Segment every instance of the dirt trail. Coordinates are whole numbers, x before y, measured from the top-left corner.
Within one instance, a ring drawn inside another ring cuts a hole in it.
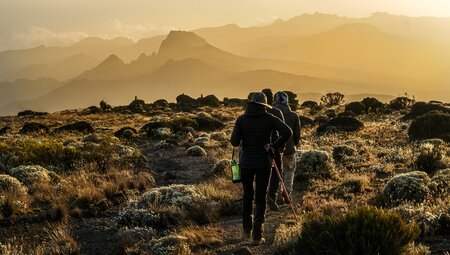
[[[251,242],[244,242],[241,240],[242,226],[242,219],[240,216],[227,219],[223,221],[213,224],[213,226],[225,229],[224,230],[224,242],[222,246],[215,250],[216,254],[226,255],[230,254],[234,254],[235,251],[245,247],[247,247],[251,250],[252,254],[259,255],[266,255],[271,253],[271,248],[274,241],[276,229],[278,228],[280,224],[285,223],[287,215],[289,215],[291,212],[290,208],[284,205],[279,211],[275,212],[268,210],[266,214],[265,231],[264,236],[267,241],[263,244],[258,246],[253,246]]]

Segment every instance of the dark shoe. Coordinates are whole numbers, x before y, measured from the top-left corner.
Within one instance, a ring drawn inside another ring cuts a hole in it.
[[[267,199],[267,203],[270,209],[270,210],[274,211],[278,211],[279,209],[278,205],[277,204],[273,198],[269,197]]]
[[[261,245],[265,243],[265,238],[261,237],[263,238],[258,239],[254,239],[252,243],[252,244],[256,246]]]

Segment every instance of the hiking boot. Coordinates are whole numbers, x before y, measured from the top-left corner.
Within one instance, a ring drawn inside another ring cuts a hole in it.
[[[269,197],[267,199],[267,203],[270,209],[270,210],[274,211],[278,211],[279,209],[278,205],[277,204],[273,198]]]
[[[263,238],[258,239],[254,239],[252,243],[252,244],[256,246],[261,245],[265,243],[265,238],[261,237]]]

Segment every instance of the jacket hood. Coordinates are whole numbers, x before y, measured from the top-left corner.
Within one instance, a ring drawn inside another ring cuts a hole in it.
[[[266,114],[267,112],[265,108],[265,106],[258,104],[252,103],[248,103],[244,114],[247,116],[258,116]]]

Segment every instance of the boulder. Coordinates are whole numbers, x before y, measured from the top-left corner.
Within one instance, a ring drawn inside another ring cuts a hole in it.
[[[357,119],[353,117],[337,117],[330,120],[326,123],[318,127],[317,130],[318,134],[327,132],[328,128],[331,127],[335,127],[337,131],[352,132],[358,131],[364,127],[363,123]]]
[[[28,122],[30,123],[25,123],[24,125],[19,132],[21,134],[42,133],[48,133],[50,128],[43,124],[35,122]]]
[[[392,204],[399,204],[405,202],[409,202],[420,203],[424,201],[428,196],[430,192],[428,186],[430,182],[430,178],[428,177],[427,173],[419,171],[410,172],[401,174],[395,176],[390,180],[387,183],[383,189],[382,193],[383,197],[387,203]]]
[[[85,121],[79,121],[74,123],[65,125],[55,129],[54,131],[55,133],[62,132],[77,132],[87,134],[96,132],[95,131],[95,130],[91,124]]]

